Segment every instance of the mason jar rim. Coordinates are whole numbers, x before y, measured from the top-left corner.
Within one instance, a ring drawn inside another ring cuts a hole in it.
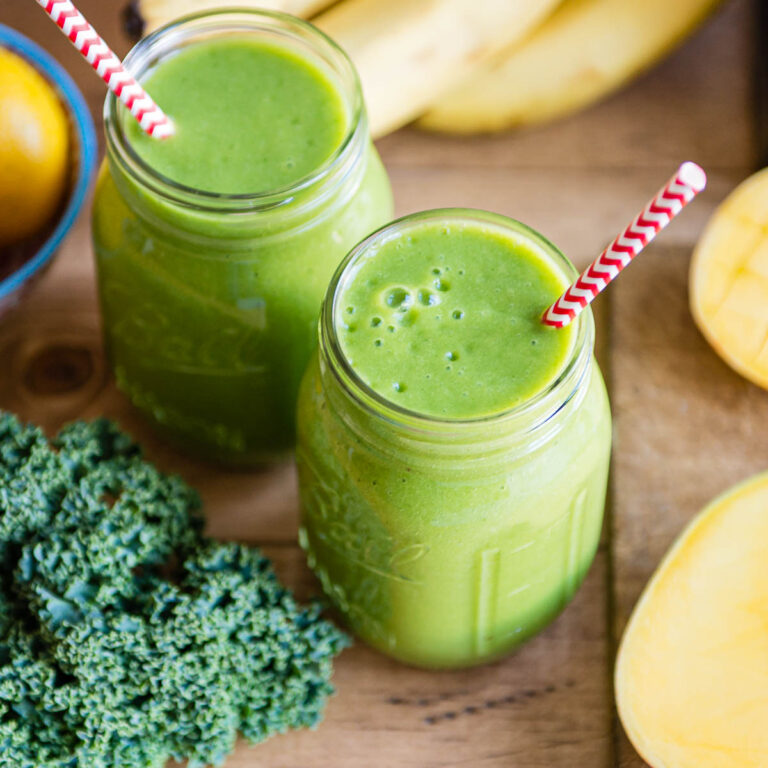
[[[332,154],[318,167],[302,178],[281,187],[260,192],[234,194],[211,192],[182,184],[158,172],[134,150],[124,130],[118,98],[110,91],[105,99],[103,115],[108,151],[131,176],[160,196],[172,202],[214,212],[269,210],[291,203],[302,193],[335,176],[335,172],[343,168],[348,157],[363,147],[367,134],[367,120],[359,77],[353,64],[344,50],[331,38],[311,23],[282,12],[234,6],[229,8],[209,10],[187,15],[169,22],[138,42],[125,57],[124,63],[129,72],[137,79],[163,56],[174,51],[191,37],[199,33],[276,32],[309,45],[339,77],[338,90],[350,108],[349,123],[346,133]]]
[[[437,417],[399,406],[373,389],[359,376],[344,354],[339,341],[334,320],[341,289],[353,266],[373,246],[405,230],[411,225],[417,226],[430,221],[445,223],[475,223],[495,225],[504,231],[523,236],[555,263],[569,281],[579,274],[568,258],[552,243],[537,231],[519,221],[503,215],[472,208],[440,208],[403,216],[378,229],[353,248],[338,267],[331,281],[323,303],[319,327],[321,353],[325,355],[336,380],[368,413],[414,431],[424,433],[483,429],[496,424],[520,422],[524,431],[532,431],[547,422],[567,405],[577,392],[588,372],[594,348],[594,321],[591,308],[587,307],[573,322],[576,332],[567,360],[559,374],[541,390],[514,406],[481,416],[465,418]]]

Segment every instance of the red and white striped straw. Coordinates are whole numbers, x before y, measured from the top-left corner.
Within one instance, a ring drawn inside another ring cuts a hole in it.
[[[172,122],[131,75],[127,71],[122,62],[77,9],[70,0],[36,0],[39,3],[115,94],[126,106],[147,134],[158,139],[170,137],[174,132]]]
[[[571,323],[594,299],[631,261],[706,185],[706,175],[702,168],[692,162],[684,162],[668,182],[635,218],[561,296],[543,313],[542,322],[555,328],[561,328]]]

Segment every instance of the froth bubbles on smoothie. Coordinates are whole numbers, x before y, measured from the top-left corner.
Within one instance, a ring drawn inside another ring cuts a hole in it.
[[[540,323],[542,310],[561,294],[569,281],[531,241],[483,225],[468,223],[445,225],[433,223],[392,236],[370,251],[360,263],[354,264],[340,285],[335,302],[335,324],[342,351],[357,375],[373,390],[396,405],[427,416],[459,419],[478,418],[507,410],[536,394],[553,381],[564,367],[575,338],[573,328],[555,330]]]
[[[172,138],[160,141],[148,137],[133,119],[126,118],[125,128],[135,152],[158,173],[187,187],[220,194],[256,194],[276,190],[294,183],[320,169],[341,145],[351,121],[338,88],[324,72],[301,55],[270,41],[228,37],[188,45],[143,78],[142,83],[173,120],[176,132]]]

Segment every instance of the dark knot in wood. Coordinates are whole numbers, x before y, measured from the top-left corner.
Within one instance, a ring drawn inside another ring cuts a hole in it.
[[[84,347],[64,344],[44,347],[35,353],[28,362],[23,377],[24,385],[27,391],[36,395],[53,396],[69,394],[83,388],[94,376],[96,367],[91,350]]]

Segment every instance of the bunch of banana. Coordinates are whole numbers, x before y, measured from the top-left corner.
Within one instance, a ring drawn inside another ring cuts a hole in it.
[[[419,127],[442,132],[467,134],[494,131],[551,120],[583,107],[612,92],[660,58],[700,24],[722,0],[340,0],[239,0],[238,5],[274,9],[309,18],[347,50],[360,74],[374,136],[379,137],[417,118]],[[232,5],[232,0],[133,0],[147,32],[178,16],[198,10]]]
[[[544,23],[520,44],[509,47],[486,68],[441,98],[418,122],[425,129],[453,133],[488,132],[549,121],[589,105],[615,90],[662,57],[706,18],[721,0],[565,0]]]
[[[148,34],[157,28],[179,17],[202,11],[228,7],[251,7],[288,13],[307,19],[332,4],[333,0],[260,0],[256,2],[248,0],[132,0],[132,12],[140,17],[143,34]]]
[[[514,41],[520,40],[549,14],[560,0],[344,0],[314,20],[317,25],[345,48],[357,67],[361,80],[374,136],[383,135],[415,119],[434,102],[435,96],[449,91],[458,80],[479,73],[492,56]]]

